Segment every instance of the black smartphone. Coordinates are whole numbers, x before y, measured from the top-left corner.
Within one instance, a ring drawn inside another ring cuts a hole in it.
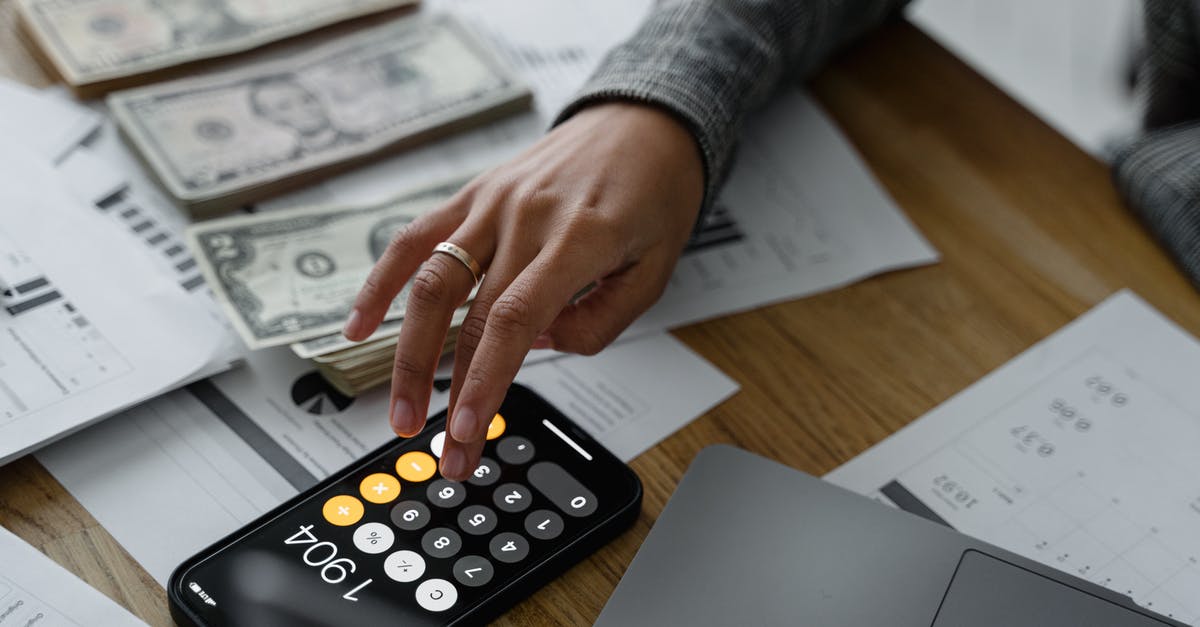
[[[436,470],[444,438],[445,412],[431,419],[422,434],[385,445],[186,561],[172,574],[167,587],[172,616],[179,624],[203,626],[431,625],[476,624],[490,620],[608,542],[633,523],[640,510],[643,489],[636,474],[569,419],[527,388],[514,384],[489,429],[482,462],[466,483],[441,479]]]

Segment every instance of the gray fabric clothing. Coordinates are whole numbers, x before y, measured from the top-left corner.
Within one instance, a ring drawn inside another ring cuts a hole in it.
[[[882,23],[909,0],[662,0],[632,38],[611,51],[587,84],[559,117],[560,122],[587,105],[606,100],[629,100],[657,105],[675,114],[691,131],[700,145],[706,176],[705,207],[710,204],[727,173],[739,129],[746,114],[765,102],[784,78],[804,78],[816,71],[835,50]]]
[[[711,204],[729,167],[738,132],[746,113],[764,102],[785,78],[807,78],[837,50],[894,16],[908,0],[662,0],[635,35],[613,50],[559,118],[560,122],[587,105],[608,100],[629,100],[656,105],[674,113],[694,134],[704,160],[706,179],[705,208]],[[1200,0],[1144,0],[1148,46],[1138,80],[1146,106],[1145,121],[1150,132],[1119,153],[1114,163],[1114,179],[1125,198],[1200,288]]]
[[[1148,228],[1168,250],[1196,287],[1200,290],[1200,120],[1150,132],[1120,152],[1114,162],[1114,180],[1123,197]]]

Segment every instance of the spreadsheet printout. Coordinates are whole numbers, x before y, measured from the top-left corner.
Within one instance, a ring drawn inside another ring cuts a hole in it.
[[[1200,344],[1132,293],[1121,292],[863,454],[827,475],[826,479],[1131,597],[1137,604],[1185,623],[1200,624],[1200,419]]]

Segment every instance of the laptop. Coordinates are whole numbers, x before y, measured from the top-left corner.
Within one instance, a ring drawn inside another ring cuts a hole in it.
[[[732,447],[720,445],[703,449],[688,470],[598,619],[598,625],[763,625],[929,627],[1157,627],[1183,624],[1161,617],[1100,586],[956,532],[950,528],[870,500],[780,464]]]

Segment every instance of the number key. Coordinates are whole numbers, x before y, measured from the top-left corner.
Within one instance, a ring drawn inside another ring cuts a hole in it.
[[[462,584],[471,587],[479,587],[487,584],[494,577],[494,569],[491,563],[485,558],[473,555],[468,555],[457,560],[453,567],[454,578]]]
[[[429,508],[423,502],[408,500],[397,504],[392,509],[390,515],[392,523],[402,530],[409,531],[416,531],[421,529],[429,523],[431,516]]]
[[[520,512],[526,509],[530,506],[532,499],[532,494],[529,489],[522,485],[514,483],[506,483],[498,487],[493,495],[493,500],[496,506],[503,511],[511,513]]]
[[[421,541],[422,549],[430,556],[436,558],[448,558],[458,553],[462,546],[461,537],[451,529],[443,527],[438,527],[426,532]]]
[[[458,519],[459,527],[469,534],[474,535],[486,535],[495,529],[497,522],[496,514],[491,509],[481,505],[470,505],[459,512]]]
[[[465,498],[465,491],[464,486],[460,483],[444,479],[440,479],[431,483],[427,490],[427,497],[431,503],[437,506],[445,508],[450,508],[455,507],[461,504]]]
[[[539,462],[530,467],[527,477],[531,485],[567,514],[574,517],[586,517],[597,510],[596,496],[558,464],[551,462]]]
[[[540,509],[531,513],[526,517],[524,525],[527,533],[533,537],[542,540],[551,540],[559,536],[564,528],[563,518],[550,510]]]
[[[510,532],[503,532],[493,537],[489,544],[489,549],[493,557],[499,561],[507,563],[516,563],[525,558],[529,552],[529,545],[527,540],[518,534]]]
[[[498,463],[494,460],[487,457],[482,457],[479,465],[468,480],[472,485],[481,486],[488,486],[494,484],[500,478],[500,469]]]

